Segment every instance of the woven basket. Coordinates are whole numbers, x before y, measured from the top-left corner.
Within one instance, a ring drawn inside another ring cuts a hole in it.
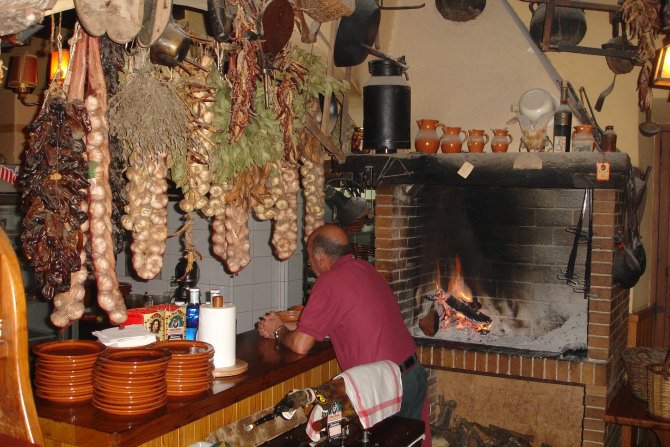
[[[667,352],[661,348],[641,347],[626,348],[620,353],[624,362],[625,370],[633,393],[637,398],[648,401],[648,366],[656,364],[662,363]]]
[[[648,367],[648,384],[649,412],[654,416],[666,419],[670,419],[670,374],[666,371],[664,372],[664,365],[652,365]]]
[[[322,23],[353,14],[355,7],[355,0],[302,0],[302,7],[304,12],[318,22]]]

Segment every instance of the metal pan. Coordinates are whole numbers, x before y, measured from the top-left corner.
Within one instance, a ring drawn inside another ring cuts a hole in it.
[[[383,0],[380,0],[380,5],[374,0],[356,0],[354,13],[350,16],[342,17],[338,28],[334,46],[334,65],[338,67],[349,67],[358,65],[364,62],[369,53],[369,49],[376,40],[379,28],[382,10],[395,10],[418,9],[425,7],[425,3],[407,6],[384,6]]]
[[[355,12],[350,16],[342,17],[337,32],[334,48],[334,64],[338,67],[346,67],[359,65],[365,60],[368,55],[368,49],[360,44],[371,46],[374,42],[378,32],[381,16],[381,11],[375,0],[356,0]]]

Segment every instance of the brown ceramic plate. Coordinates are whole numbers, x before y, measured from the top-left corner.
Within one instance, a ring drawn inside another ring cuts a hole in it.
[[[107,413],[124,416],[131,416],[149,413],[164,406],[167,401],[167,397],[161,400],[159,400],[146,406],[109,405],[98,400],[94,397],[92,401],[93,406]]]
[[[65,340],[61,341],[54,341],[42,343],[33,347],[33,352],[36,356],[51,360],[66,360],[80,359],[90,357],[96,357],[105,351],[106,347],[101,343],[95,341],[81,340]]]
[[[154,386],[163,383],[165,380],[165,376],[161,375],[153,377],[125,377],[121,378],[103,374],[97,373],[92,376],[92,382],[97,383],[120,387],[124,387],[135,388],[140,387],[145,388]]]
[[[208,357],[214,354],[214,347],[210,344],[202,341],[190,340],[168,340],[151,344],[151,348],[160,349],[166,349],[172,353],[172,361],[173,361],[179,358],[180,360],[184,357],[191,358]]]
[[[118,364],[125,367],[156,365],[169,361],[172,356],[171,352],[157,349],[134,348],[119,349],[109,350],[98,356],[98,363],[106,363],[111,365]]]

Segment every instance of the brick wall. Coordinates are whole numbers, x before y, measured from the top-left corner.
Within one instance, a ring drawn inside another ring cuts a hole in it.
[[[534,265],[533,271],[540,272],[547,262],[565,262],[571,241],[563,232],[567,225],[574,224],[580,211],[582,191],[576,190],[541,191],[512,188],[484,188],[470,193],[469,200],[479,200],[478,204],[464,202],[453,204],[449,194],[420,185],[381,186],[376,192],[376,210],[375,251],[376,267],[387,279],[398,298],[407,326],[414,329],[423,307],[416,299],[417,290],[433,279],[436,261],[431,256],[440,242],[425,242],[426,227],[455,225],[447,219],[436,219],[436,211],[445,206],[460,209],[455,215],[463,215],[468,212],[483,217],[474,224],[488,229],[490,235],[496,228],[504,230],[498,235],[508,246],[527,245],[526,256],[520,260]],[[625,346],[628,311],[628,292],[612,284],[613,237],[622,225],[621,190],[594,190],[593,237],[591,285],[595,297],[588,300],[587,354],[585,358],[558,359],[530,357],[525,354],[508,354],[497,352],[486,352],[480,347],[455,347],[444,341],[418,338],[420,359],[428,368],[491,374],[502,377],[523,378],[581,385],[585,389],[582,446],[615,446],[620,432],[617,426],[605,426],[603,421],[604,409],[620,385],[623,377],[623,365],[617,352]],[[525,205],[514,215],[513,208],[524,198],[527,205],[529,197],[536,202],[533,207]],[[509,228],[524,226],[537,230],[509,234]],[[537,227],[540,221],[555,223],[555,231]],[[434,394],[436,379],[434,372],[429,380]],[[496,214],[484,212],[496,208],[504,212]]]

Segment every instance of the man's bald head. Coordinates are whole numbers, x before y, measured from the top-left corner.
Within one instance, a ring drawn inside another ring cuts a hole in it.
[[[335,224],[326,224],[313,231],[308,240],[308,250],[315,251],[321,251],[330,258],[337,259],[340,257],[351,253],[352,249],[346,232],[342,228]]]

